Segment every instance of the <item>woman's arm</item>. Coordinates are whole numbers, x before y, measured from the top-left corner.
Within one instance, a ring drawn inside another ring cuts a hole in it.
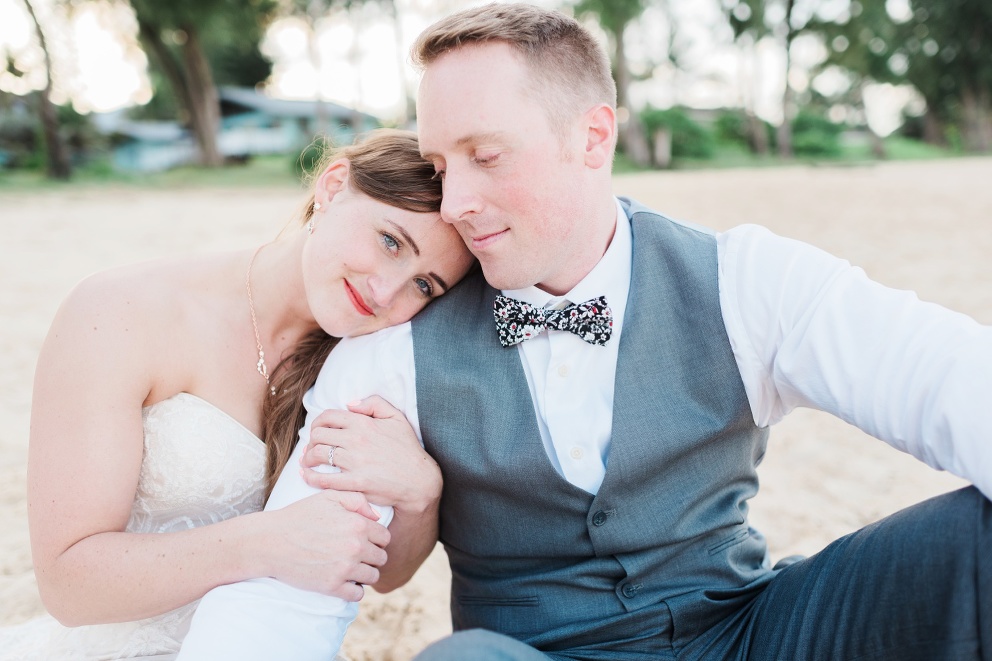
[[[168,342],[156,342],[155,326],[163,319],[145,308],[127,287],[106,276],[84,282],[61,307],[41,351],[35,377],[28,472],[28,501],[33,556],[40,590],[45,605],[56,618],[68,625],[133,620],[161,613],[197,599],[214,586],[260,576],[275,576],[289,583],[333,594],[352,585],[349,580],[373,580],[386,556],[381,548],[389,538],[367,517],[375,517],[362,498],[353,495],[322,494],[281,512],[253,514],[197,529],[165,534],[124,533],[134,498],[143,455],[142,406],[166,364],[177,362]],[[339,537],[362,541],[341,545]]]

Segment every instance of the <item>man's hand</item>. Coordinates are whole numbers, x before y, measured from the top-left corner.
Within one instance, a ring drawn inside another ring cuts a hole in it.
[[[440,496],[442,481],[439,466],[422,448],[411,426],[402,413],[380,397],[373,396],[348,405],[348,411],[326,410],[316,418],[311,428],[310,442],[301,458],[304,479],[310,485],[317,488],[361,492],[372,503],[395,506],[397,513],[422,513],[435,507]],[[340,473],[322,473],[312,468],[326,463],[333,447],[333,465],[340,469]]]

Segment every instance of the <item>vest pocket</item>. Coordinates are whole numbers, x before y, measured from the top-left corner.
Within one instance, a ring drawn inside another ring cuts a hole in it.
[[[730,547],[742,542],[749,537],[749,529],[745,527],[737,531],[732,535],[721,540],[708,548],[709,555],[714,555]]]
[[[515,597],[499,597],[485,596],[459,595],[457,599],[460,604],[468,606],[478,605],[481,606],[489,605],[500,606],[512,606],[535,607],[539,604],[539,600],[536,595]]]
[[[457,600],[457,615],[453,614],[453,622],[457,629],[484,628],[519,638],[526,638],[540,630],[538,613],[539,599],[536,595],[530,595],[499,597],[480,595],[458,595]]]

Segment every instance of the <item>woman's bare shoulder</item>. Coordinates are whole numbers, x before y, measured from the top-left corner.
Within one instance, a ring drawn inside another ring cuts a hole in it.
[[[203,323],[200,312],[218,297],[216,281],[220,278],[231,258],[225,255],[173,258],[115,268],[89,276],[78,284],[66,297],[54,318],[42,352],[61,356],[72,353],[91,370],[123,370],[133,376],[147,371],[146,384],[157,381],[165,368],[178,359],[183,349],[185,337],[196,337],[197,325]]]
[[[185,308],[199,297],[207,295],[215,289],[218,277],[228,269],[226,264],[231,258],[228,253],[213,255],[198,255],[163,259],[118,267],[90,275],[75,286],[63,302],[58,316],[98,318],[112,325],[122,322],[141,325],[156,324],[164,318],[176,322]]]

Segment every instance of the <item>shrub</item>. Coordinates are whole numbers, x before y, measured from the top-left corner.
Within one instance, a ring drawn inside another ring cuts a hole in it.
[[[683,158],[711,158],[715,150],[715,142],[712,134],[705,128],[690,118],[683,108],[674,108],[663,110],[649,106],[640,114],[651,143],[656,132],[666,127],[672,133],[672,159]]]
[[[841,155],[841,147],[839,136],[843,128],[824,117],[807,111],[801,111],[792,122],[792,144],[794,153],[798,156],[825,156],[832,157]]]

